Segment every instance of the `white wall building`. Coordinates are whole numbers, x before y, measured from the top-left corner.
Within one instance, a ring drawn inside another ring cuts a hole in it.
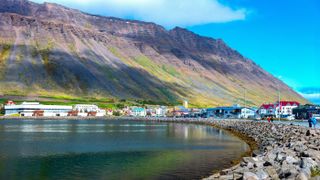
[[[281,101],[279,102],[281,103],[277,102],[273,104],[265,104],[261,105],[261,106],[258,111],[259,113],[262,117],[269,116],[274,116],[278,118],[280,116],[278,115],[283,116],[292,115],[292,110],[300,105],[301,104],[295,101]]]
[[[75,106],[73,110],[78,111],[78,116],[80,116],[85,117],[90,115],[90,113],[94,113],[95,115],[96,116],[101,117],[106,115],[106,111],[102,109],[101,109],[97,106],[96,105],[84,104],[79,104],[75,105]]]
[[[256,116],[256,109],[248,108],[242,108],[241,111],[240,118],[246,118],[244,119],[252,118]]]
[[[146,116],[157,117],[166,117],[166,115],[167,111],[168,111],[166,106],[151,106],[147,108],[146,111]]]
[[[295,108],[299,106],[301,104],[295,101],[279,101],[281,102],[276,104],[275,114],[278,119],[279,115],[282,116],[292,115],[293,114],[292,112],[293,108]]]
[[[155,109],[156,114],[155,112],[156,116],[157,117],[166,117],[167,111],[168,111],[166,107],[164,106],[162,106]]]
[[[18,105],[13,104],[9,104],[4,106],[5,112],[5,116],[17,115],[24,116],[36,116],[39,114],[41,114],[41,116],[53,117],[54,116],[67,116],[69,111],[72,111],[72,106],[49,105],[43,105],[38,102],[23,102],[22,104]]]

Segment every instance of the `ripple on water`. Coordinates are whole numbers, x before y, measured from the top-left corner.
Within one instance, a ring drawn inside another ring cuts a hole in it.
[[[43,178],[56,179],[152,179],[197,179],[210,174],[213,170],[230,167],[230,161],[240,157],[242,153],[248,150],[248,146],[236,137],[227,134],[223,131],[206,126],[199,125],[164,123],[157,124],[153,122],[111,121],[63,121],[59,120],[45,121],[4,121],[0,122],[0,179],[22,179],[27,177],[31,179],[39,179]]]

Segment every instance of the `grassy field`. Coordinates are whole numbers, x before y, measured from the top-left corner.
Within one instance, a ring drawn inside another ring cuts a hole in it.
[[[11,95],[9,96],[0,96],[0,104],[4,104],[9,100],[11,100],[18,104],[19,104],[25,101],[29,101],[34,102],[34,101],[39,102],[42,104],[49,105],[65,105],[86,104],[94,104],[100,107],[100,108],[109,109],[121,109],[125,107],[126,106],[136,106],[157,105],[163,105],[172,106],[177,104],[171,104],[163,102],[156,102],[148,100],[131,100],[119,99],[105,98],[83,97],[60,96],[39,96],[35,97],[15,96]]]

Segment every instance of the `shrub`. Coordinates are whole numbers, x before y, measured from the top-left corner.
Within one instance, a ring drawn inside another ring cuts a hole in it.
[[[320,176],[320,168],[318,167],[312,167],[311,170],[311,177],[313,177]]]
[[[0,106],[0,116],[3,116],[5,113],[4,107]]]
[[[121,115],[119,111],[113,111],[113,116],[120,116]]]

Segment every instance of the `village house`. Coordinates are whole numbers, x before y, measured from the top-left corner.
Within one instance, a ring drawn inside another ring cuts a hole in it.
[[[238,118],[236,119],[242,118],[246,118],[244,119],[250,118],[254,118],[256,115],[256,110],[252,108],[242,107],[238,105],[233,105],[235,106],[226,107],[208,108],[206,111],[206,115],[207,117],[226,118]]]
[[[300,103],[295,101],[280,101],[280,105],[279,107],[279,102],[277,108],[276,107],[277,116],[282,115],[292,115],[292,110],[300,105]],[[280,111],[279,109],[280,107]]]
[[[295,101],[281,101],[279,102],[281,103],[277,102],[273,104],[262,104],[258,110],[259,115],[262,117],[270,116],[279,117],[283,117],[288,116],[293,114],[292,110],[300,105],[300,103]]]
[[[145,108],[139,107],[131,107],[130,110],[129,115],[135,117],[145,117],[147,114],[147,112]]]
[[[203,110],[201,109],[195,108],[191,108],[193,109],[190,109],[189,113],[189,117],[195,117],[193,118],[200,117],[201,117],[203,112]]]
[[[176,117],[187,117],[189,114],[189,109],[188,109],[184,106],[175,106],[168,114],[169,116]]]
[[[166,117],[167,111],[167,107],[165,106],[151,106],[146,109],[147,113],[146,116],[153,117]]]
[[[111,116],[113,115],[113,110],[111,109],[107,109],[106,111],[106,115]]]
[[[270,116],[275,116],[276,112],[275,114],[276,108],[275,109],[276,105],[269,103],[265,104],[262,104],[258,110],[258,113],[262,118]]]
[[[96,105],[84,104],[77,104],[73,109],[73,110],[78,112],[78,116],[86,117],[87,116],[94,116],[101,117],[106,115],[106,111],[102,109],[101,109],[97,106]]]

